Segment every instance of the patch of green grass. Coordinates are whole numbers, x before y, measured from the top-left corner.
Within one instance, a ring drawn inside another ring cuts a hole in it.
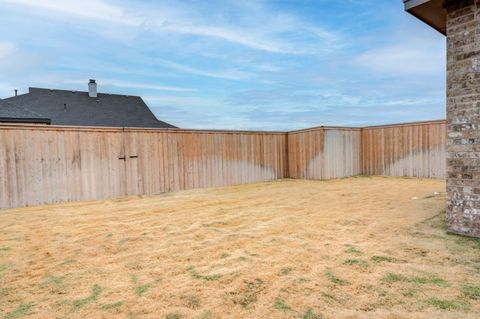
[[[374,293],[378,296],[380,297],[384,297],[387,296],[387,291],[383,289],[380,287],[372,285],[366,285],[365,288]]]
[[[345,245],[346,249],[345,251],[346,253],[355,254],[362,254],[362,252],[354,246],[349,244]]]
[[[133,275],[132,278],[132,280],[135,285],[135,291],[136,295],[140,297],[142,296],[151,288],[152,284],[150,283],[145,284],[141,284],[138,279],[137,276]]]
[[[477,286],[467,285],[462,287],[462,291],[464,295],[472,299],[480,300],[480,286]]]
[[[293,270],[293,268],[291,267],[285,267],[281,269],[280,272],[281,275],[286,275],[290,274]]]
[[[238,304],[245,308],[246,308],[257,301],[257,296],[256,294],[251,292],[246,292],[248,293],[243,294],[237,298],[234,298],[233,302],[235,303],[233,304]]]
[[[401,282],[409,282],[409,278],[401,274],[400,274],[389,273],[383,277],[382,280],[382,281],[386,283]]]
[[[62,285],[64,280],[65,276],[57,276],[47,275],[44,280],[40,285],[41,288],[43,288],[47,286],[57,286]]]
[[[233,302],[234,304],[238,304],[245,308],[249,307],[249,306],[257,301],[258,295],[260,292],[264,290],[264,282],[258,278],[253,281],[244,281],[245,289],[242,289],[242,293],[235,293],[237,292],[231,293],[234,295]]]
[[[372,256],[370,260],[376,263],[380,263],[385,262],[393,263],[397,262],[397,259],[393,257],[387,256]]]
[[[0,247],[0,252],[6,252],[11,251],[11,248],[9,247]]]
[[[65,276],[59,276],[47,275],[42,283],[40,283],[39,287],[42,288],[50,288],[52,293],[59,294],[63,294],[65,293],[66,285],[64,284],[64,280]]]
[[[221,277],[221,275],[220,274],[210,275],[203,275],[198,272],[193,266],[189,266],[187,270],[188,270],[193,278],[196,279],[207,281],[215,281],[220,279]]]
[[[447,300],[435,298],[430,298],[427,302],[438,309],[445,310],[453,310],[462,309],[466,308],[466,305],[458,302],[457,301]]]
[[[369,266],[367,262],[363,260],[355,259],[346,259],[343,264],[348,265],[357,265],[363,268],[367,268]]]
[[[411,278],[411,282],[419,284],[430,284],[442,287],[447,287],[451,285],[445,280],[441,278],[433,276],[423,277],[419,277],[415,276]]]
[[[467,238],[473,243],[477,245],[475,246],[480,249],[480,238],[475,238],[469,237],[471,238]]]
[[[124,303],[124,301],[119,301],[117,302],[112,303],[108,304],[105,304],[101,306],[102,310],[112,310],[117,308],[123,305]]]
[[[247,288],[251,290],[256,290],[263,287],[264,283],[262,279],[257,278],[253,281],[245,281]]]
[[[224,259],[230,257],[230,254],[226,253],[222,253],[220,256],[220,258]]]
[[[315,313],[312,309],[308,309],[301,317],[303,319],[323,319],[323,316],[320,315]]]
[[[29,303],[25,304],[22,304],[16,309],[11,312],[7,313],[4,317],[4,319],[12,319],[27,315],[30,313],[34,305],[33,303]]]
[[[445,280],[441,278],[432,275],[432,276],[421,277],[419,276],[414,276],[408,277],[404,275],[400,274],[389,273],[383,277],[382,280],[383,282],[388,283],[401,282],[419,284],[430,284],[439,286],[444,287],[448,287],[449,283]]]
[[[0,264],[0,279],[2,278],[4,274],[11,266],[10,264]]]
[[[54,303],[55,307],[62,307],[66,305],[70,305],[71,303],[71,301],[67,300],[61,300],[57,301]]]
[[[425,219],[416,224],[417,228],[419,226],[428,226],[434,229],[442,230],[446,230],[446,226],[445,215],[445,210],[442,210],[436,215]]]
[[[151,287],[151,284],[142,284],[144,285],[140,285],[136,287],[135,288],[135,293],[140,297],[144,295]]]
[[[211,311],[207,311],[203,313],[198,317],[196,318],[198,319],[213,319],[213,315]]]
[[[0,288],[0,300],[4,297],[8,295],[9,295],[9,294],[12,290],[12,288]]]
[[[403,296],[413,298],[411,297],[415,297],[418,293],[419,291],[416,289],[408,289],[406,292],[402,293]]]
[[[9,268],[9,265],[7,264],[0,264],[0,273],[4,272],[5,271]]]
[[[277,298],[275,301],[274,305],[273,305],[275,309],[280,310],[278,311],[286,312],[291,310],[291,307],[287,304],[281,299]]]
[[[125,243],[131,239],[127,237],[128,238],[124,238],[119,241],[118,244],[121,245]]]
[[[326,277],[333,283],[337,285],[345,285],[349,283],[345,280],[338,277],[333,274],[331,270],[327,270],[325,273]]]
[[[188,296],[184,296],[185,304],[185,306],[191,309],[198,309],[200,306],[200,300],[197,296],[193,295],[186,295]]]
[[[330,293],[324,292],[322,292],[321,295],[326,298],[334,301],[338,303],[344,304],[343,303],[343,301]]]
[[[72,258],[68,258],[70,259],[67,259],[60,264],[60,266],[71,264],[76,262],[76,260]]]
[[[183,317],[184,316],[180,313],[176,312],[174,313],[170,313],[165,316],[165,319],[182,319]]]
[[[96,301],[103,290],[100,286],[96,284],[92,288],[91,294],[88,296],[84,298],[78,299],[73,301],[73,304],[74,310],[78,310],[84,306],[88,304]]]
[[[466,236],[456,235],[452,235],[457,237],[456,241],[454,242],[458,245],[465,246],[469,246],[473,248],[480,249],[480,238],[464,237]]]
[[[298,278],[294,281],[301,284],[304,283],[305,283],[310,281],[311,280],[303,277],[299,277],[301,278]]]

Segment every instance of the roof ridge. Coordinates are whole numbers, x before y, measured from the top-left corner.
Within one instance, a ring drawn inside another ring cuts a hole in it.
[[[80,91],[76,90],[60,89],[43,88],[37,87],[29,87],[29,91],[33,89],[34,90],[56,91],[66,92],[77,93],[83,93],[88,94],[88,91]],[[118,94],[112,93],[107,93],[99,92],[98,94],[106,95],[111,96],[119,96],[130,97],[141,98],[141,96],[135,95]]]

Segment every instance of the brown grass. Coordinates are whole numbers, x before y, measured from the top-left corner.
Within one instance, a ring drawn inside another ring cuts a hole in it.
[[[478,318],[480,313],[480,241],[446,234],[442,214],[445,198],[443,181],[394,178],[363,177],[329,181],[311,181],[289,180],[224,188],[188,191],[149,197],[55,205],[2,211],[0,221],[0,318],[324,318]]]

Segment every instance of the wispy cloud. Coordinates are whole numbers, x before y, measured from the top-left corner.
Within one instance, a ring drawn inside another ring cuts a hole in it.
[[[178,5],[173,9],[169,7],[172,3],[158,3],[153,7],[133,5],[123,7],[103,0],[85,0],[81,1],[71,0],[56,1],[52,0],[37,1],[33,0],[1,0],[1,2],[30,7],[51,12],[53,16],[62,17],[68,15],[103,22],[111,23],[140,28],[153,32],[198,36],[216,39],[240,45],[252,49],[274,53],[295,54],[313,54],[332,46],[340,43],[334,34],[318,27],[309,25],[294,17],[286,14],[278,15],[274,19],[270,18],[269,12],[262,6],[257,6],[256,21],[252,21],[240,26],[235,26],[224,21],[218,22],[211,21],[210,16],[201,16],[197,14],[193,5],[189,7]],[[325,46],[298,45],[298,41],[286,40],[290,32],[292,38],[298,38],[299,34],[314,36],[318,42],[323,42]],[[245,12],[246,15],[252,12]]]
[[[162,65],[179,71],[191,74],[221,79],[234,80],[245,80],[249,79],[253,77],[253,75],[246,72],[234,69],[230,69],[218,71],[209,71],[194,67],[189,66],[174,62],[165,60],[158,60],[157,62]]]
[[[429,48],[425,46],[411,45],[397,44],[376,48],[365,52],[356,57],[353,61],[359,66],[371,70],[378,73],[397,75],[401,75],[430,74],[439,74],[444,72],[443,66],[445,62],[444,52],[441,47]]]
[[[188,128],[290,129],[324,124],[359,125],[444,117],[445,65],[445,40],[404,12],[401,1],[381,0],[316,1],[220,0],[203,1],[189,0],[144,1],[140,0],[42,0],[0,0],[0,72],[0,97],[11,95],[15,88],[23,90],[30,86],[85,90],[88,78],[97,78],[101,91],[143,96],[159,118]]]
[[[180,92],[194,92],[198,91],[197,89],[162,85],[151,83],[145,83],[127,82],[110,79],[100,79],[99,82],[104,86],[109,86],[125,88],[131,88],[149,90],[167,91]],[[71,80],[63,81],[66,83],[83,84],[85,83],[85,79],[80,80]]]
[[[36,59],[36,57],[21,50],[15,43],[7,41],[0,41],[0,71],[2,71],[2,77],[5,81],[6,79],[11,72],[23,72],[29,68],[33,69],[32,64]]]
[[[89,19],[100,20],[130,25],[140,25],[142,20],[134,19],[132,15],[127,15],[123,9],[117,6],[101,0],[84,0],[80,1],[72,0],[64,0],[60,1],[52,0],[44,0],[40,1],[34,0],[1,0],[0,2],[9,3],[16,5],[31,7],[42,10],[52,11],[60,15],[71,15]]]
[[[14,53],[16,49],[14,44],[9,42],[0,42],[0,61],[6,59]]]

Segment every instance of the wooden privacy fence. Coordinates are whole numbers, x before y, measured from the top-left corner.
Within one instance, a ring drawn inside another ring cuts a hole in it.
[[[446,178],[446,121],[432,121],[423,123],[411,123],[385,126],[369,127],[362,129],[362,174],[390,176],[400,176],[434,178]]]
[[[339,178],[361,174],[361,128],[327,128],[315,128],[297,131],[288,133],[288,141],[289,177],[303,179],[326,179]]]
[[[107,198],[143,194],[150,194],[201,187],[211,187],[278,179],[286,176],[285,133],[191,131],[187,130],[77,128],[45,126],[1,126],[0,131],[0,207],[17,207],[37,204]]]
[[[364,174],[398,176],[445,177],[445,121],[362,128],[340,128],[322,127],[292,132],[212,131],[169,129],[136,129],[18,125],[0,125],[0,208],[9,208],[60,202],[111,198],[131,195],[152,194],[187,189],[241,184],[285,178],[328,179]]]

